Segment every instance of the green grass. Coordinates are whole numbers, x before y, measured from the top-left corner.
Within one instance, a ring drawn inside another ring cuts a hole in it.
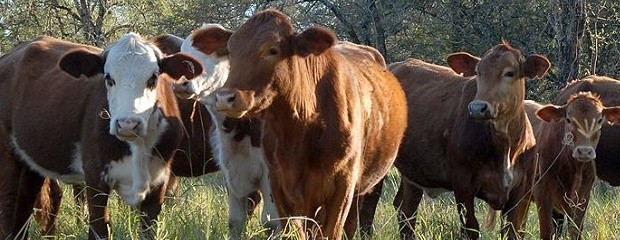
[[[212,174],[201,178],[182,179],[177,196],[166,203],[159,217],[158,239],[224,239],[228,232],[227,225],[227,195],[222,174]],[[452,194],[446,194],[434,199],[424,197],[420,206],[416,232],[419,239],[461,239],[460,224]],[[585,221],[584,239],[615,239],[620,231],[620,203],[617,190],[598,185],[594,190]],[[398,222],[395,211],[391,204],[398,185],[397,171],[393,170],[385,184],[382,198],[378,206],[374,224],[375,232],[373,239],[398,239]],[[72,202],[70,188],[65,186],[64,199],[59,219],[57,235],[46,239],[86,239],[88,229],[84,212]],[[112,239],[139,239],[139,223],[136,211],[121,202],[115,194],[109,201],[111,217]],[[256,211],[248,224],[245,239],[258,239],[267,238],[267,233],[259,224],[260,212]],[[536,239],[538,235],[538,221],[533,204],[527,217],[526,235],[527,239]],[[487,213],[485,203],[476,199],[476,210],[479,223],[483,224]],[[499,218],[494,230],[482,230],[481,239],[499,239]],[[35,222],[30,230],[31,239],[42,239]],[[560,239],[568,239],[565,233]]]

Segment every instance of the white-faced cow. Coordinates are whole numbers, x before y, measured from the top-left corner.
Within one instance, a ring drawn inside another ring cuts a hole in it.
[[[481,59],[466,53],[456,53],[448,56],[448,62],[452,69],[412,59],[392,64],[388,66],[401,82],[407,96],[409,121],[407,130],[395,164],[401,174],[401,183],[394,202],[400,213],[401,234],[403,238],[413,238],[417,210],[424,191],[431,196],[436,196],[442,192],[453,191],[461,221],[468,238],[477,239],[479,229],[474,210],[474,197],[478,197],[486,201],[495,209],[501,209],[506,202],[511,185],[513,161],[525,150],[534,145],[535,140],[523,106],[526,78],[543,77],[551,64],[545,57],[538,55],[523,56],[521,52],[506,43],[502,43],[492,48]]]
[[[164,57],[158,48],[134,33],[128,33],[102,51],[96,48],[72,43],[48,37],[41,37],[16,47],[0,59],[0,158],[2,165],[0,184],[0,238],[20,237],[28,231],[19,231],[27,221],[45,176],[71,183],[86,183],[89,215],[89,239],[107,238],[109,217],[107,202],[110,191],[114,189],[126,203],[139,207],[142,212],[142,226],[147,238],[153,238],[155,218],[161,209],[166,182],[170,173],[169,162],[182,137],[175,97],[170,88],[159,75],[166,74],[173,78],[192,78],[203,70],[199,62],[188,56],[181,54]]]
[[[392,165],[406,125],[406,105],[404,93],[393,75],[375,61],[366,61],[368,57],[356,57],[357,54],[347,55],[332,47],[338,42],[333,31],[318,27],[310,28],[301,33],[296,33],[290,19],[278,10],[266,10],[256,14],[247,21],[230,37],[228,44],[231,71],[224,87],[216,91],[215,108],[230,117],[258,116],[265,123],[262,140],[269,168],[272,191],[283,224],[289,223],[302,237],[342,239],[344,227],[349,237],[353,237],[357,224],[357,196],[362,196],[370,191],[385,175]]]

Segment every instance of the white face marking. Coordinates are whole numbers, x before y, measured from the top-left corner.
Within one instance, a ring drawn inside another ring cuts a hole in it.
[[[579,122],[578,120],[571,116],[571,120],[577,125],[577,131],[585,137],[590,138],[596,134],[601,128],[603,124],[598,124],[596,119],[591,119],[591,121],[587,120],[589,119],[584,119],[584,123]]]
[[[104,68],[104,74],[115,82],[111,85],[106,82],[107,89],[107,96],[111,118],[110,125],[110,134],[116,135],[119,131],[123,135],[129,135],[127,131],[138,135],[139,136],[145,134],[146,126],[157,100],[156,89],[147,87],[147,82],[159,73],[158,56],[162,56],[158,49],[147,43],[138,35],[134,33],[128,33],[119,39],[119,41],[108,48]],[[118,127],[118,120],[130,120],[136,123],[138,127],[133,131],[134,127],[130,126],[125,129]]]
[[[181,52],[191,56],[198,60],[203,66],[203,73],[189,81],[191,86],[190,90],[193,94],[192,98],[202,102],[205,98],[216,90],[223,86],[229,74],[229,56],[219,56],[214,52],[208,55],[192,46],[193,42],[193,35],[191,35],[186,38],[181,47]],[[220,24],[205,24],[198,30],[202,30],[212,28],[219,28],[224,29]]]
[[[19,157],[19,159],[23,162],[32,170],[36,172],[42,176],[53,178],[67,183],[82,184],[84,183],[84,176],[83,171],[75,171],[73,163],[70,169],[76,172],[69,174],[61,174],[47,169],[37,164],[24,150],[19,147],[17,140],[14,136],[11,136],[11,144],[14,151]]]

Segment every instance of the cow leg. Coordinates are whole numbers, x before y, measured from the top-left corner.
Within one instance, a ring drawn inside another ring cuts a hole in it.
[[[346,237],[346,239],[355,239],[355,234],[357,230],[358,226],[358,222],[362,221],[359,218],[360,207],[364,205],[365,197],[359,195],[354,197],[348,214],[346,218],[344,229]]]
[[[538,208],[538,213],[540,229],[540,238],[544,240],[549,240],[553,239],[554,231],[554,226],[551,219],[552,218],[553,206],[550,198],[546,196],[541,197],[536,197],[536,201]],[[543,192],[545,191],[540,191]]]
[[[169,198],[169,199],[173,199],[176,195],[178,188],[179,184],[179,180],[177,176],[176,176],[172,173],[170,173],[166,187],[165,191],[165,196]]]
[[[578,191],[579,194],[575,197],[575,201],[571,207],[571,217],[574,223],[569,229],[570,239],[581,239],[581,232],[583,229],[583,222],[584,218],[589,202],[590,197],[590,193],[594,183],[594,174],[584,174],[584,180],[581,185]]]
[[[375,214],[376,208],[381,197],[383,185],[385,178],[382,178],[375,186],[372,191],[365,195],[364,194],[363,201],[359,203],[361,203],[361,208],[359,214],[360,230],[360,234],[362,239],[366,239],[372,236],[374,230],[373,225]]]
[[[261,191],[264,196],[264,204],[261,216],[261,222],[265,227],[269,228],[272,234],[276,233],[280,228],[279,220],[278,219],[279,217],[275,203],[273,198],[267,170],[265,170],[261,179]],[[250,214],[250,208],[255,206],[257,203],[253,206],[249,204],[251,199],[246,198],[246,212]],[[250,196],[257,191],[253,191],[249,196]],[[263,169],[267,169],[266,164]],[[260,198],[257,199],[260,201]]]
[[[400,185],[394,200],[393,204],[396,209],[398,213],[398,219],[400,231],[400,235],[401,239],[415,239],[415,228],[417,212],[418,207],[421,201],[423,195],[423,191],[407,181],[402,175]]]
[[[564,213],[561,212],[554,209],[552,213],[552,217],[554,226],[555,228],[555,232],[556,236],[560,236],[562,233],[564,229],[565,217]]]
[[[336,185],[334,195],[326,200],[324,204],[326,207],[325,212],[317,218],[318,222],[324,225],[320,228],[324,231],[322,234],[330,239],[341,239],[343,234],[343,230],[347,216],[351,208],[355,190],[354,181],[349,177],[341,177],[335,179]]]
[[[56,231],[58,214],[60,210],[60,207],[62,200],[63,193],[58,181],[46,177],[38,198],[35,204],[35,208],[42,209],[35,216],[35,218],[41,227],[40,231],[42,235],[54,235]]]
[[[253,214],[253,213],[260,203],[262,199],[261,194],[259,191],[254,191],[249,194],[248,195],[246,199],[247,203],[247,215],[249,216]],[[266,199],[267,197],[271,198],[272,203],[273,201],[272,197],[266,194],[264,194]],[[277,211],[274,212],[277,213]],[[264,200],[267,201],[269,200]],[[276,217],[271,217],[274,218]]]
[[[25,238],[28,234],[29,221],[32,214],[34,204],[38,197],[45,178],[37,173],[32,171],[28,167],[23,167],[20,176],[20,188],[18,192],[17,200],[15,211],[15,224],[13,232],[17,234],[14,236],[18,239]]]
[[[455,192],[454,191],[455,199],[457,204],[457,208],[463,228],[462,230],[465,235],[467,239],[479,239],[479,224],[475,216],[474,201],[474,196],[471,192],[467,191],[472,186],[457,186]]]
[[[12,232],[14,224],[14,211],[17,200],[16,198],[19,187],[19,176],[22,166],[17,161],[16,157],[12,151],[8,141],[8,135],[5,129],[0,125],[0,184],[0,239],[12,239]]]
[[[229,205],[229,217],[228,221],[229,235],[229,239],[241,239],[241,235],[244,229],[245,229],[245,225],[247,220],[246,199],[245,197],[240,197],[234,196],[230,190],[229,191],[228,201]]]
[[[529,192],[529,186],[523,186],[521,185],[516,187],[510,192],[508,200],[506,204],[502,210],[502,216],[507,216],[507,221],[502,228],[502,237],[508,237],[508,239],[523,239],[524,235],[520,230],[525,227],[525,221],[531,200],[531,195]]]
[[[165,198],[167,182],[164,183],[154,188],[147,194],[145,198],[140,204],[140,208],[141,234],[141,238],[144,239],[152,240],[156,239],[157,223],[157,218],[160,212]]]
[[[110,192],[109,186],[100,181],[100,174],[86,174],[86,191],[87,203],[89,215],[88,214],[89,224],[89,240],[102,239],[107,239],[109,234],[108,229],[109,219],[108,200]],[[92,186],[98,186],[96,187],[90,187]],[[98,176],[91,176],[96,175]]]

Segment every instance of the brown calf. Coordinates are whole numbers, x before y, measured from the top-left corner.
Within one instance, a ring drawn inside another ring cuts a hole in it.
[[[230,117],[257,116],[264,120],[263,144],[267,158],[273,195],[284,224],[289,221],[305,238],[310,231],[311,237],[337,239],[342,238],[344,226],[348,236],[353,237],[357,223],[357,196],[362,196],[373,188],[392,166],[406,123],[406,104],[404,94],[393,75],[377,62],[345,55],[332,47],[337,41],[334,33],[324,28],[312,27],[301,33],[296,33],[289,18],[278,10],[266,10],[256,14],[242,25],[231,37],[228,43],[231,59],[231,72],[223,88],[217,92],[216,107]],[[289,217],[304,216],[304,220]]]
[[[20,231],[27,222],[45,176],[73,183],[86,182],[89,209],[89,238],[107,237],[109,217],[107,207],[108,195],[113,188],[127,203],[140,206],[143,229],[149,238],[153,237],[154,231],[153,225],[160,210],[170,170],[168,161],[172,156],[181,139],[182,134],[174,94],[158,73],[165,73],[174,78],[195,76],[196,69],[202,70],[200,64],[193,59],[184,55],[163,56],[158,48],[140,38],[137,34],[130,33],[125,35],[116,43],[109,46],[102,55],[100,49],[47,37],[41,37],[17,47],[0,59],[0,149],[2,166],[0,184],[0,238],[24,236],[28,231]]]
[[[543,77],[551,64],[545,57],[538,55],[523,56],[520,51],[510,46],[505,42],[490,49],[481,60],[464,52],[448,55],[448,61],[452,69],[427,63],[413,59],[393,64],[389,67],[401,82],[407,96],[409,121],[407,130],[395,164],[401,174],[401,184],[393,204],[400,210],[401,234],[403,238],[413,238],[416,212],[424,191],[432,197],[447,191],[454,191],[457,207],[468,238],[477,238],[479,226],[474,213],[474,196],[483,199],[496,209],[501,209],[507,199],[512,177],[512,162],[526,149],[534,144],[534,139],[530,125],[523,109],[523,101],[525,94],[525,79]]]
[[[530,119],[540,118],[544,121],[533,120],[532,124],[535,132],[537,143],[535,147],[525,152],[515,166],[515,172],[519,172],[516,186],[511,191],[509,200],[502,212],[507,214],[508,221],[503,232],[508,232],[510,238],[524,237],[519,231],[523,226],[530,200],[537,202],[540,228],[540,238],[545,239],[552,239],[554,233],[552,221],[553,210],[568,214],[573,223],[570,231],[572,239],[578,239],[583,223],[583,218],[588,204],[590,191],[596,176],[594,165],[596,150],[600,135],[600,129],[607,120],[613,122],[620,118],[620,107],[605,108],[597,95],[588,92],[573,93],[565,105],[561,106],[548,105],[544,106],[531,101],[526,105]]]

